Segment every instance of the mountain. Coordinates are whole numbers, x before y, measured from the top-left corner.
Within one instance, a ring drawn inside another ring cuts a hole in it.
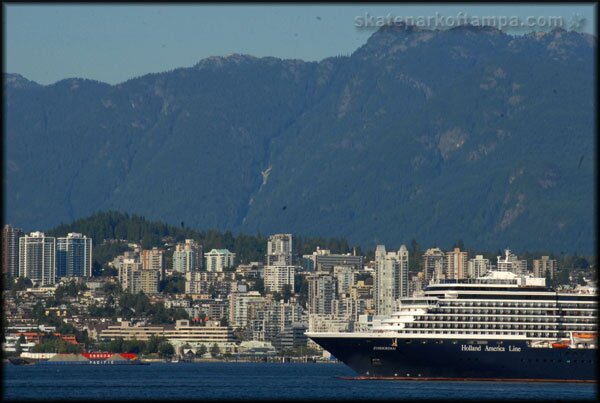
[[[594,251],[595,84],[594,65],[596,37],[562,30],[514,37],[491,28],[461,27],[443,31],[396,26],[381,28],[351,55],[309,62],[237,55],[207,58],[192,67],[138,77],[116,85],[72,77],[44,87],[16,75],[4,75],[5,114],[5,221],[30,229],[43,229],[102,210],[121,210],[195,228],[266,234],[278,232],[341,237],[367,248],[382,242],[392,249],[415,238],[422,245],[448,247],[459,239],[472,248],[493,250],[505,247],[584,253]]]

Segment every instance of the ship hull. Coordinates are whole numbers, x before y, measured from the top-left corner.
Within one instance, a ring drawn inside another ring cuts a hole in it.
[[[408,339],[357,337],[320,337],[316,335],[310,338],[355,371],[359,377],[387,378],[430,379],[532,381],[596,381],[596,349],[550,348],[529,347],[525,341],[511,340],[495,340],[423,339],[416,338]]]

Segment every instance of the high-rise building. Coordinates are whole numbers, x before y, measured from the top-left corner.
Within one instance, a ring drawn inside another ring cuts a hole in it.
[[[3,228],[2,239],[2,263],[3,273],[8,273],[10,276],[15,277],[19,276],[19,238],[23,236],[24,234],[22,230],[7,223]]]
[[[548,256],[542,256],[541,259],[533,259],[533,267],[534,277],[545,278],[548,274],[552,280],[556,277],[556,273],[558,266],[557,260],[552,259]]]
[[[122,289],[130,293],[135,294],[142,292],[149,294],[157,293],[160,279],[160,270],[144,269],[143,270],[142,263],[135,259],[127,258],[120,265],[118,274]]]
[[[184,243],[180,243],[176,245],[176,249],[173,253],[173,270],[176,272],[185,273],[189,271],[199,271],[203,266],[203,250],[202,245],[200,245],[195,241],[191,239],[186,239]]]
[[[376,311],[378,315],[390,315],[397,309],[397,299],[408,296],[409,285],[408,276],[408,250],[403,244],[397,252],[386,252],[384,245],[378,245],[375,252],[374,294]]]
[[[276,292],[280,293],[283,292],[286,285],[290,285],[292,292],[294,289],[296,268],[295,266],[277,265],[265,266],[263,272],[265,292]]]
[[[206,270],[210,272],[222,272],[224,269],[229,268],[234,266],[235,254],[226,249],[213,249],[209,252],[205,253],[206,263]]]
[[[349,293],[351,287],[355,284],[356,272],[353,266],[333,266],[333,275],[336,280],[337,284],[337,292],[338,296]]]
[[[142,268],[145,270],[158,270],[160,274],[160,278],[163,279],[165,276],[165,259],[164,250],[154,247],[155,248],[144,250],[142,251],[141,258]]]
[[[308,300],[307,302],[309,315],[331,315],[333,312],[333,302],[336,297],[337,291],[336,279],[332,275],[325,273],[315,273],[307,276],[309,286],[308,293]]]
[[[57,279],[65,277],[92,277],[92,239],[79,233],[68,233],[67,237],[58,237],[56,241],[56,275]]]
[[[468,256],[466,251],[461,251],[460,248],[454,248],[453,251],[446,252],[446,262],[444,267],[445,279],[462,279],[466,278],[468,266]]]
[[[468,261],[467,274],[468,278],[477,278],[483,276],[491,269],[490,260],[482,256],[484,255],[476,255],[476,257]]]
[[[293,251],[292,234],[275,234],[270,236],[267,243],[266,264],[268,266],[277,265],[286,266],[290,266],[294,264],[293,257]]]
[[[49,285],[55,283],[55,273],[56,259],[55,255],[56,245],[56,241],[54,237],[48,237],[42,232],[31,232],[30,235],[25,235],[19,239],[19,276],[29,278],[34,285]]]
[[[244,328],[248,327],[250,325],[249,321],[250,317],[249,312],[253,304],[260,304],[265,302],[265,298],[261,296],[259,292],[255,291],[245,292],[236,292],[229,293],[228,299],[229,301],[229,322],[230,326]]]
[[[444,275],[443,274],[445,262],[445,253],[438,248],[431,248],[427,249],[422,258],[423,260],[423,269],[425,277],[425,281],[428,282],[433,279],[440,278]]]

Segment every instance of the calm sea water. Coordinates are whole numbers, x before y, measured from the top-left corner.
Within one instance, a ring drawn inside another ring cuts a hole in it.
[[[337,379],[336,376],[353,376],[354,372],[342,364],[264,363],[187,363],[171,364],[154,363],[146,366],[16,366],[4,363],[3,399],[75,399],[79,400],[98,399],[172,399],[176,400],[235,399],[377,399],[412,400],[419,399],[488,400],[510,399],[525,400],[595,400],[597,393],[596,384],[524,383],[393,381],[362,381]]]

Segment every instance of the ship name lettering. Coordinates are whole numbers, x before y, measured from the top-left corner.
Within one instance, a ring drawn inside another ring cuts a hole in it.
[[[509,351],[512,352],[521,352],[521,347],[520,347],[509,345]]]
[[[477,346],[469,345],[463,345],[465,344],[461,345],[461,351],[481,351],[481,345]]]
[[[504,352],[505,350],[506,349],[502,346],[486,346],[485,349],[485,351],[496,352]]]

